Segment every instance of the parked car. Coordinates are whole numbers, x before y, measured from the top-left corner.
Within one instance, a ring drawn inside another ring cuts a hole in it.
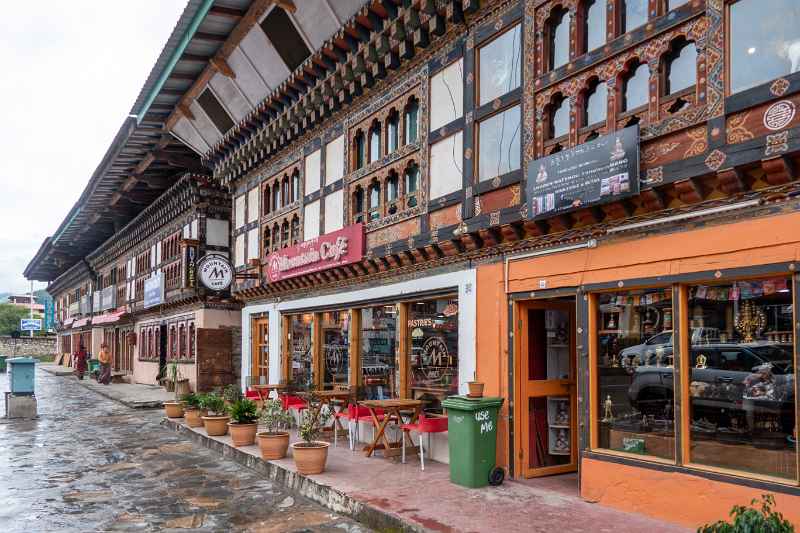
[[[661,364],[665,365],[672,364],[673,338],[673,330],[668,330],[649,338],[643,343],[625,348],[620,352],[621,360],[621,364],[626,367],[631,365],[633,361],[638,355],[639,364],[650,365],[656,365],[656,359],[661,357]],[[719,331],[717,328],[697,327],[699,328],[692,328],[692,334],[691,345],[707,344],[713,342],[718,342],[719,338]]]

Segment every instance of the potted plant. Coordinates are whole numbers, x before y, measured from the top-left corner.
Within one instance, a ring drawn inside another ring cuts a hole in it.
[[[258,417],[256,404],[251,400],[244,398],[235,401],[228,406],[231,421],[228,424],[234,447],[246,446],[254,444],[257,430],[257,423]]]
[[[201,403],[201,407],[207,411],[207,414],[201,417],[206,431],[209,436],[219,436],[226,435],[228,431],[227,425],[231,417],[227,415],[224,400],[221,396],[215,393],[208,393],[202,397]]]
[[[201,417],[203,413],[200,406],[202,398],[202,395],[198,395],[194,393],[190,393],[182,397],[185,423],[190,427],[200,427],[204,425]]]
[[[304,441],[292,443],[292,447],[295,464],[298,472],[305,475],[323,473],[327,459],[329,443],[316,440],[319,436],[322,430],[327,424],[331,416],[329,411],[319,408],[303,410],[300,424],[298,428],[298,434]],[[309,404],[314,404],[313,397]]]
[[[233,384],[229,384],[222,389],[222,396],[225,402],[228,407],[244,397],[238,385]]]
[[[285,457],[289,446],[289,432],[284,430],[290,427],[293,421],[293,417],[288,411],[283,409],[282,402],[278,399],[272,399],[265,402],[259,421],[266,430],[256,434],[262,458],[265,460],[270,460],[281,459]]]
[[[179,399],[177,388],[173,386],[171,390],[175,392],[175,401],[163,402],[167,418],[180,418],[184,416],[184,404]],[[173,361],[168,368],[169,378],[168,383],[176,384],[180,376],[180,372],[177,363]]]

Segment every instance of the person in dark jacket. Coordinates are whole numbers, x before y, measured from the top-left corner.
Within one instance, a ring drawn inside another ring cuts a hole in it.
[[[85,373],[87,369],[87,353],[84,346],[81,344],[78,349],[75,355],[75,371],[78,379],[83,380]]]

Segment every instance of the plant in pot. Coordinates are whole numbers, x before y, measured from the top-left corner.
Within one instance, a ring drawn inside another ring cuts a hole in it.
[[[293,416],[288,411],[283,409],[282,402],[278,399],[272,399],[265,402],[259,421],[265,430],[256,434],[262,458],[265,460],[270,460],[281,459],[285,457],[289,446],[289,431],[284,431],[291,427],[293,420]]]
[[[227,425],[231,418],[227,414],[224,399],[219,395],[215,393],[208,393],[202,397],[201,404],[201,408],[206,410],[208,414],[201,416],[206,431],[209,436],[219,436],[226,435],[228,431]]]
[[[229,406],[242,399],[243,395],[239,386],[233,384],[229,384],[222,389],[222,395],[227,406]]]
[[[228,424],[233,444],[236,447],[254,445],[256,436],[258,415],[257,410],[257,405],[251,400],[244,398],[235,401],[228,406],[228,410],[231,420]]]
[[[183,396],[182,401],[184,405],[184,417],[186,424],[190,427],[199,427],[203,426],[201,404],[202,396],[194,393],[190,393]]]
[[[179,399],[177,388],[171,389],[176,392],[174,401],[163,402],[167,418],[180,418],[184,416],[184,404]],[[172,362],[168,368],[169,378],[169,382],[177,383],[180,376],[179,368],[177,362]]]
[[[329,443],[316,440],[328,422],[331,415],[329,411],[319,408],[304,410],[298,428],[298,434],[304,440],[292,444],[294,460],[298,472],[305,475],[322,473],[324,471],[328,453]],[[314,403],[312,397],[310,404]]]

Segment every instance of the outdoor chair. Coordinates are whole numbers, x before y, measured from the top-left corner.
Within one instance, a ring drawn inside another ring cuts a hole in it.
[[[427,433],[429,447],[430,449],[430,435],[433,433],[442,433],[448,431],[448,419],[443,417],[436,417],[430,418],[425,416],[424,412],[420,414],[417,423],[407,423],[402,425],[401,429],[405,432],[415,431],[419,433],[419,453],[421,465],[421,470],[425,471],[423,440],[423,435]],[[403,434],[402,443],[402,463],[406,463],[406,438]]]

